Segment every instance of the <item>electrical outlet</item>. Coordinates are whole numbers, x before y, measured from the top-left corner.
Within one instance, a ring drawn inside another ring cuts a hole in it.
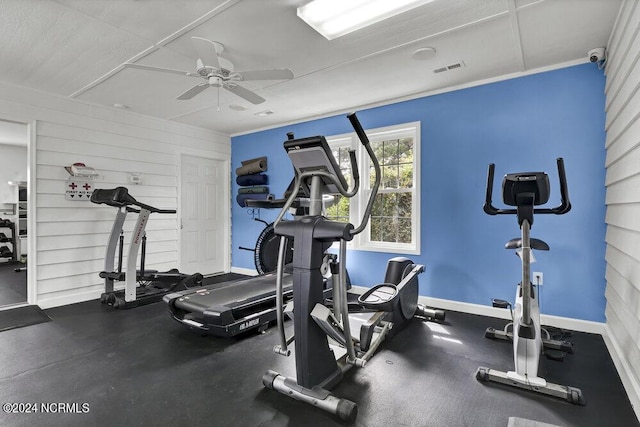
[[[543,273],[541,272],[533,272],[532,277],[532,281],[534,285],[537,285],[542,286],[543,284]]]

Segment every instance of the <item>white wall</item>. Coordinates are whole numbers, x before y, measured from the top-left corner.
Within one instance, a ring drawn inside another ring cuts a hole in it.
[[[27,181],[27,147],[14,145],[0,144],[0,212],[3,204],[12,204],[17,203],[17,191],[16,187],[8,184],[9,181]]]
[[[98,274],[103,268],[105,246],[116,208],[98,206],[86,201],[66,201],[64,195],[68,174],[63,167],[79,161],[94,168],[100,175],[95,181],[96,188],[110,188],[120,185],[128,186],[131,194],[141,202],[169,209],[177,209],[178,203],[180,153],[228,160],[230,156],[230,137],[211,131],[147,117],[124,111],[91,105],[77,101],[0,83],[0,118],[27,123],[36,122],[36,133],[30,137],[35,146],[30,152],[30,220],[35,227],[30,227],[29,235],[33,245],[29,253],[29,281],[36,286],[30,302],[45,308],[98,298],[103,287]],[[149,240],[147,266],[151,268],[166,269],[178,266],[179,230],[176,215],[152,215],[147,227]],[[129,172],[144,173],[144,184],[135,186],[128,183]],[[133,229],[135,214],[125,224],[125,232]]]
[[[623,4],[609,42],[608,51],[606,93],[606,128],[607,132],[606,149],[606,185],[607,223],[606,278],[607,282],[606,295],[607,340],[614,353],[614,360],[636,412],[640,419],[640,116],[640,44],[638,40],[640,28],[640,6],[638,0],[626,0]]]

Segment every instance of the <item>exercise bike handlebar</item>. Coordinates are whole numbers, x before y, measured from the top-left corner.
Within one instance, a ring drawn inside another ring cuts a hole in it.
[[[563,158],[556,158],[561,197],[561,204],[553,208],[534,208],[534,214],[552,214],[561,215],[571,211],[571,204],[569,198],[564,162]],[[493,206],[492,201],[493,186],[494,176],[495,164],[491,163],[488,168],[486,192],[485,202],[483,208],[484,212],[490,215],[511,214],[517,214],[517,209],[513,208],[504,209]]]

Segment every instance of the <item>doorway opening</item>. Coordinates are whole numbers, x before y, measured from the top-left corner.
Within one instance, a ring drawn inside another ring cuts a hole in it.
[[[28,217],[28,194],[27,190],[28,172],[29,125],[23,123],[19,123],[0,119],[0,158],[3,164],[0,168],[0,308],[26,304],[28,300],[27,271],[28,246],[27,241],[28,229],[27,225]]]

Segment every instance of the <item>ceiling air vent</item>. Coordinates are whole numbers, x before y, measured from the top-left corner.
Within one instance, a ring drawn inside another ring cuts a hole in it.
[[[445,66],[440,67],[433,70],[434,73],[440,73],[464,67],[465,65],[463,61],[459,61],[459,62]]]

